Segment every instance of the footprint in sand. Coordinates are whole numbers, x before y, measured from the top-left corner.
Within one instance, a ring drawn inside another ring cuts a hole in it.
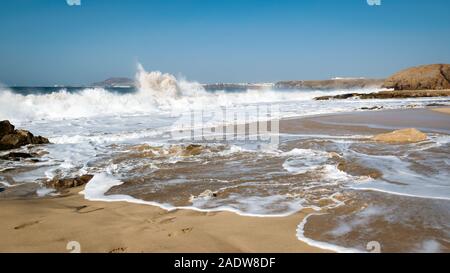
[[[13,228],[16,230],[22,229],[33,225],[38,224],[41,222],[39,221],[35,221],[31,222],[28,222],[15,227]]]
[[[193,230],[193,227],[187,227],[189,228],[185,228],[181,230],[184,234],[189,233]]]
[[[181,235],[182,234],[187,234],[191,232],[192,232],[193,228],[194,227],[189,227],[181,229]],[[168,233],[167,237],[175,237],[180,234],[180,232],[176,231],[177,232],[172,232]]]
[[[123,253],[125,252],[127,248],[125,247],[118,247],[120,248],[111,249],[113,250],[109,251],[109,253]]]

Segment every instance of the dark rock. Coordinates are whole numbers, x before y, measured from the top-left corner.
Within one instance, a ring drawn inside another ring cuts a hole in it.
[[[373,93],[352,93],[340,95],[332,96],[324,96],[315,98],[315,100],[321,101],[322,100],[345,99],[394,99],[412,98],[429,97],[446,97],[450,96],[450,90],[429,90],[409,91],[403,90],[405,91],[384,91]]]
[[[430,107],[446,107],[450,105],[448,104],[436,103],[432,103],[425,106]]]
[[[432,65],[427,65],[410,68],[399,72],[390,77],[384,82],[383,87],[386,88],[392,88],[396,90],[439,90],[450,89],[450,64],[434,64]]]
[[[40,136],[35,136],[28,131],[24,130],[14,130],[14,126],[9,123],[9,121],[2,121],[0,126],[2,130],[2,135],[0,139],[0,150],[6,150],[19,148],[26,145],[33,144],[48,144],[50,143],[48,139],[44,137]]]
[[[359,108],[362,110],[380,110],[384,108],[383,106],[375,106],[373,107],[365,107]]]
[[[200,155],[203,151],[204,150],[203,146],[194,144],[189,144],[182,153],[183,156],[195,156]]]
[[[12,160],[17,161],[21,159],[27,159],[35,157],[36,156],[28,153],[23,153],[19,152],[15,153],[13,152],[6,155],[0,157],[0,159],[7,160]]]
[[[46,186],[57,189],[57,190],[68,189],[77,187],[82,186],[88,183],[93,177],[93,175],[84,175],[76,178],[72,178],[56,179],[46,182]]]
[[[1,139],[6,135],[13,133],[15,128],[9,121],[5,120],[6,121],[0,121],[0,139]]]
[[[374,179],[378,179],[382,177],[382,173],[379,170],[363,166],[355,162],[350,162],[343,160],[338,164],[337,168],[342,171],[354,176],[366,176],[370,177]]]

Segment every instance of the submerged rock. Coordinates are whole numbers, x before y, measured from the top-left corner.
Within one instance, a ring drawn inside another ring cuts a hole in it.
[[[35,136],[28,131],[24,130],[15,130],[15,127],[10,122],[5,120],[0,122],[0,150],[7,150],[19,148],[26,145],[33,144],[48,144],[50,143],[48,139],[44,137],[40,136]]]
[[[201,154],[203,150],[203,146],[199,145],[191,144],[186,147],[182,153],[183,156],[194,156],[199,155]]]
[[[376,169],[365,167],[355,162],[350,162],[343,160],[342,160],[338,163],[337,167],[339,170],[344,172],[353,176],[366,176],[375,179],[381,178],[382,176],[382,172]]]
[[[361,110],[380,110],[385,108],[382,106],[374,106],[372,107],[363,107],[359,109]]]
[[[93,175],[84,175],[79,177],[73,178],[56,179],[46,182],[46,186],[60,190],[73,188],[85,185],[86,184],[93,178]]]
[[[372,137],[372,140],[389,143],[414,143],[424,141],[428,138],[426,134],[414,128],[408,128],[410,129],[406,129],[398,130],[388,133],[376,135],[377,136]]]
[[[19,161],[21,159],[29,159],[35,157],[36,155],[28,153],[18,152],[12,152],[5,155],[1,156],[0,155],[0,159],[7,160]]]

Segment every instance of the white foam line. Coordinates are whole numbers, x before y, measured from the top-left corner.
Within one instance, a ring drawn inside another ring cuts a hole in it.
[[[360,139],[364,140],[369,139],[374,136],[372,135],[340,135],[342,136],[334,135],[312,134],[304,134],[286,133],[281,133],[278,135],[283,136],[292,136],[306,138],[313,138],[332,139],[354,139],[358,140]]]
[[[0,185],[1,184],[6,187],[13,187],[17,185],[12,185],[7,182],[3,181],[0,181]]]
[[[352,248],[348,248],[320,241],[316,241],[312,239],[308,238],[304,235],[304,226],[306,225],[308,218],[314,215],[322,215],[325,213],[312,213],[308,215],[307,215],[298,226],[296,232],[297,230],[297,238],[301,241],[313,247],[315,247],[340,253],[364,253],[366,252],[356,249]]]
[[[449,201],[450,199],[449,197],[439,197],[420,195],[416,195],[391,191],[373,188],[356,187],[350,186],[349,187],[349,188],[354,190],[369,191],[379,192],[393,195],[400,196],[404,196],[408,197],[424,199],[443,200]]]
[[[265,218],[278,218],[290,216],[304,209],[304,207],[302,207],[297,210],[282,214],[263,215],[259,214],[245,213],[236,209],[224,206],[219,207],[212,209],[203,209],[190,206],[174,206],[167,204],[163,204],[155,202],[142,200],[126,195],[110,195],[106,196],[105,193],[114,186],[118,186],[123,184],[123,182],[109,175],[102,173],[100,173],[95,175],[85,187],[84,191],[80,192],[80,194],[84,194],[85,199],[92,201],[117,202],[125,202],[138,204],[155,206],[170,212],[177,210],[190,210],[200,212],[230,212],[241,216]]]

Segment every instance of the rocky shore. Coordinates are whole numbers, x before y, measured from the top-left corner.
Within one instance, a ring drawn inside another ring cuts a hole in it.
[[[450,96],[450,65],[446,64],[435,64],[431,65],[427,65],[410,68],[399,72],[386,79],[381,87],[383,88],[394,89],[391,91],[383,91],[371,93],[351,93],[332,96],[323,96],[315,98],[315,100],[348,99],[397,99],[408,98],[431,97],[445,97]]]
[[[403,90],[401,91],[383,91],[371,93],[351,93],[339,95],[331,96],[326,96],[316,97],[315,100],[320,100],[343,99],[398,99],[409,98],[432,97],[446,97],[450,96],[450,90]]]
[[[15,149],[31,144],[48,144],[50,143],[48,139],[44,137],[40,136],[34,136],[31,132],[24,130],[16,130],[14,125],[12,125],[9,121],[5,120],[0,122],[0,151]]]

